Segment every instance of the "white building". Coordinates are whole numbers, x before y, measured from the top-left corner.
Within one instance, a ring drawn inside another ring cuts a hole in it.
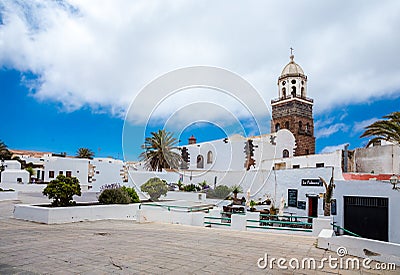
[[[110,158],[95,158],[89,161],[89,179],[92,192],[93,191],[99,191],[101,187],[106,184],[118,183],[118,184],[122,185],[128,181],[126,168],[124,163],[122,160],[118,160]]]
[[[293,156],[295,145],[295,140],[293,135],[290,131],[283,129],[274,134],[270,134],[245,138],[240,135],[234,135],[226,139],[221,139],[209,142],[193,143],[181,148],[187,148],[190,159],[188,169],[193,171],[202,170],[229,171],[241,171],[246,170],[247,157],[245,152],[245,146],[248,141],[252,141],[254,150],[252,158],[254,161],[254,165],[249,165],[249,170],[256,170],[261,168],[265,160],[272,160],[283,156],[288,157]]]
[[[1,183],[3,184],[12,183],[21,183],[25,184],[29,183],[29,180],[30,176],[29,172],[25,170],[21,170],[21,165],[18,161],[14,160],[7,160],[1,163],[4,169],[5,170],[1,172]]]

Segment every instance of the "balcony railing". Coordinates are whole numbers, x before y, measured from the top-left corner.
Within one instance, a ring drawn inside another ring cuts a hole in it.
[[[288,99],[297,98],[307,101],[311,103],[313,103],[313,99],[306,97],[298,95],[289,95],[285,97],[276,98],[271,100],[271,104],[276,103],[280,101],[286,100]]]

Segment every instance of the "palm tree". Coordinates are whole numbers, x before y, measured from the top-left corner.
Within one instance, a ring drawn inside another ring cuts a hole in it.
[[[328,185],[326,182],[322,177],[319,177],[320,179],[323,183],[325,187],[326,191],[324,195],[324,216],[330,216],[331,212],[331,203],[333,195],[333,190],[335,187],[333,175],[330,180],[330,182]]]
[[[172,133],[168,132],[164,130],[158,130],[158,132],[151,132],[151,137],[147,137],[145,140],[145,143],[142,147],[145,151],[141,153],[139,157],[141,161],[145,161],[145,166],[148,170],[157,171],[161,172],[163,168],[177,168],[181,159],[181,155],[173,151],[178,150],[177,143],[178,143],[177,139],[173,137]]]
[[[94,155],[94,153],[91,149],[85,148],[79,148],[77,151],[76,157],[79,158],[83,158],[92,159]]]
[[[394,112],[390,114],[383,117],[388,120],[379,120],[366,127],[365,126],[365,131],[360,137],[368,137],[375,136],[368,142],[367,147],[375,142],[383,140],[395,143],[400,145],[400,112]]]
[[[12,154],[8,149],[6,145],[3,141],[0,140],[0,159],[6,160],[7,159],[11,159]]]
[[[242,193],[243,191],[242,187],[238,185],[235,185],[231,188],[233,195],[234,193],[234,197],[235,201],[237,199],[237,195],[238,193]]]

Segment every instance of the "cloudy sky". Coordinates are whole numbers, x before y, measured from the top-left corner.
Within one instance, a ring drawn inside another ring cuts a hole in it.
[[[236,131],[246,134],[269,133],[269,101],[278,96],[276,83],[282,69],[289,61],[290,47],[294,48],[295,61],[300,64],[308,77],[308,97],[314,98],[315,134],[317,138],[317,152],[327,152],[350,142],[350,148],[363,146],[367,140],[358,139],[364,127],[388,113],[400,110],[400,68],[398,55],[400,47],[400,1],[316,1],[138,1],[124,0],[50,1],[0,1],[0,88],[2,100],[2,124],[0,128],[0,137],[10,148],[31,149],[74,154],[78,147],[90,147],[100,156],[122,157],[122,131],[128,110],[139,116],[148,113],[149,104],[129,108],[136,98],[146,96],[142,90],[154,80],[170,71],[190,66],[209,66],[223,68],[248,81],[258,92],[266,108],[264,113],[260,107],[250,111],[266,121],[257,127],[232,97],[212,89],[188,89],[165,99],[162,104],[155,104],[150,125],[145,118],[133,120],[130,134],[123,138],[132,140],[128,155],[133,159],[139,153],[143,138],[143,127],[148,131],[169,123],[171,131],[177,132],[183,143],[193,132],[200,141],[221,137]],[[193,121],[183,112],[172,120],[168,120],[178,109],[203,114],[205,123]],[[240,126],[232,126],[232,116]],[[207,101],[203,107],[193,104]],[[248,96],[243,92],[239,99]]]

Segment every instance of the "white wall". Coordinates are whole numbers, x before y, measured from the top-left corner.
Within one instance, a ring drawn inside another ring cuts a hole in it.
[[[88,185],[88,170],[89,160],[87,159],[70,158],[66,157],[67,158],[61,157],[51,157],[45,159],[44,164],[45,177],[44,181],[49,182],[57,177],[61,170],[65,176],[67,171],[72,171],[72,176],[78,178],[81,185]],[[54,171],[54,178],[49,178],[49,171]]]
[[[315,168],[318,163],[323,163],[325,167],[334,167],[334,179],[343,179],[342,171],[341,167],[342,159],[342,150],[338,150],[330,153],[320,154],[311,155],[299,156],[288,158],[280,158],[274,159],[264,160],[262,166],[265,169],[269,169],[274,166],[274,163],[285,163],[286,169],[291,169],[294,165],[298,165],[302,168]]]
[[[238,135],[229,136],[228,142],[225,143],[223,139],[203,143],[199,143],[186,146],[190,155],[190,161],[189,170],[202,170],[237,171],[241,171],[245,170],[244,165],[246,160],[244,150],[245,143],[248,138]],[[251,167],[251,170],[260,169],[262,160],[275,158],[277,156],[281,156],[284,149],[288,149],[290,156],[293,156],[295,145],[295,139],[292,133],[286,129],[282,129],[276,133],[272,134],[253,137],[248,137],[253,140],[253,144],[255,145],[254,152],[255,167]],[[202,155],[204,159],[204,169],[197,168],[197,155]],[[207,155],[210,150],[213,155],[213,162],[210,164],[207,163]],[[270,136],[276,136],[275,140],[276,146],[270,143]]]
[[[400,145],[385,145],[383,146],[376,146],[365,148],[357,148],[354,153],[356,173],[357,172],[371,173],[372,170],[374,173],[393,174],[400,174]]]
[[[124,184],[122,174],[124,170],[124,165],[123,161],[110,158],[95,158],[89,162],[94,166],[94,173],[92,178],[92,182],[89,184],[93,187],[91,190],[95,191],[99,191],[101,187],[106,184],[118,183],[122,186]]]
[[[21,168],[21,163],[19,161],[15,160],[5,160],[4,162],[5,170],[12,169],[16,169],[20,170]]]

